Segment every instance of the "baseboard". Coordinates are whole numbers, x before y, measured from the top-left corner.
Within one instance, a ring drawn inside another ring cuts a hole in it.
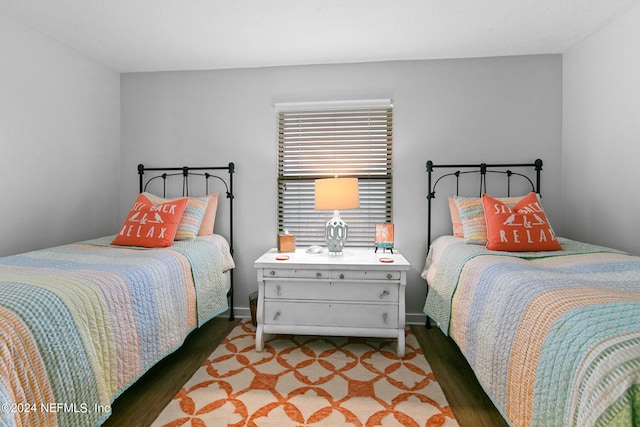
[[[251,317],[250,311],[249,307],[234,307],[234,316],[235,318],[246,319],[250,319]],[[226,313],[221,314],[221,316],[227,316],[228,318],[228,312]]]
[[[423,313],[406,313],[405,317],[407,326],[408,325],[425,325],[426,323],[426,315]]]
[[[424,325],[426,322],[426,315],[423,313],[406,313],[405,317],[405,321],[407,325]],[[249,307],[234,307],[234,314],[235,318],[246,319],[250,319],[251,315]],[[219,315],[222,317],[228,317],[228,311]]]

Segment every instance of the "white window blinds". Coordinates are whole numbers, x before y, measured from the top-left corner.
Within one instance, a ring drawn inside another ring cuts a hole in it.
[[[374,100],[349,103],[311,104],[300,105],[286,104],[277,104],[278,118],[278,232],[288,231],[296,236],[296,243],[301,246],[324,243],[324,225],[332,217],[332,212],[315,210],[314,197],[314,184],[316,178],[341,177],[357,177],[359,184],[360,208],[340,211],[341,216],[349,226],[347,246],[373,246],[376,223],[392,223],[392,105],[390,100]]]

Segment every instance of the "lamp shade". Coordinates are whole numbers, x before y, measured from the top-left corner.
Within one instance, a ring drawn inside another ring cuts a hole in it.
[[[338,210],[359,208],[358,178],[327,178],[325,179],[319,179],[315,180],[315,208],[319,210]]]

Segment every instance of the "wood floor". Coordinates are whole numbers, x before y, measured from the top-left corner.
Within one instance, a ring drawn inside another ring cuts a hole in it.
[[[443,390],[456,419],[461,427],[508,427],[508,425],[484,391],[472,371],[468,363],[456,345],[449,337],[445,336],[439,328],[432,326],[429,330],[423,325],[412,325],[411,329],[417,339],[426,358]]]
[[[238,322],[219,317],[213,319],[189,336],[181,348],[164,359],[117,399],[112,406],[112,415],[103,425],[109,427],[126,425],[131,427],[149,426],[185,383]],[[508,426],[479,385],[469,366],[453,342],[437,328],[426,329],[423,325],[412,325],[411,328],[415,335],[444,392],[458,422],[461,427],[504,427]]]
[[[156,365],[116,400],[112,406],[112,414],[103,425],[107,427],[136,427],[149,426],[158,416],[180,389],[239,321],[230,321],[225,317],[216,317],[191,334],[180,349],[168,356]]]

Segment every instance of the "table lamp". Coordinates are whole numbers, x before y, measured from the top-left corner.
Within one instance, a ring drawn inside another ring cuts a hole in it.
[[[346,223],[340,218],[339,209],[351,209],[359,207],[358,178],[327,178],[315,180],[315,208],[319,210],[334,210],[333,217],[326,225],[325,234],[325,238],[329,254],[341,254],[346,241],[348,228]]]

